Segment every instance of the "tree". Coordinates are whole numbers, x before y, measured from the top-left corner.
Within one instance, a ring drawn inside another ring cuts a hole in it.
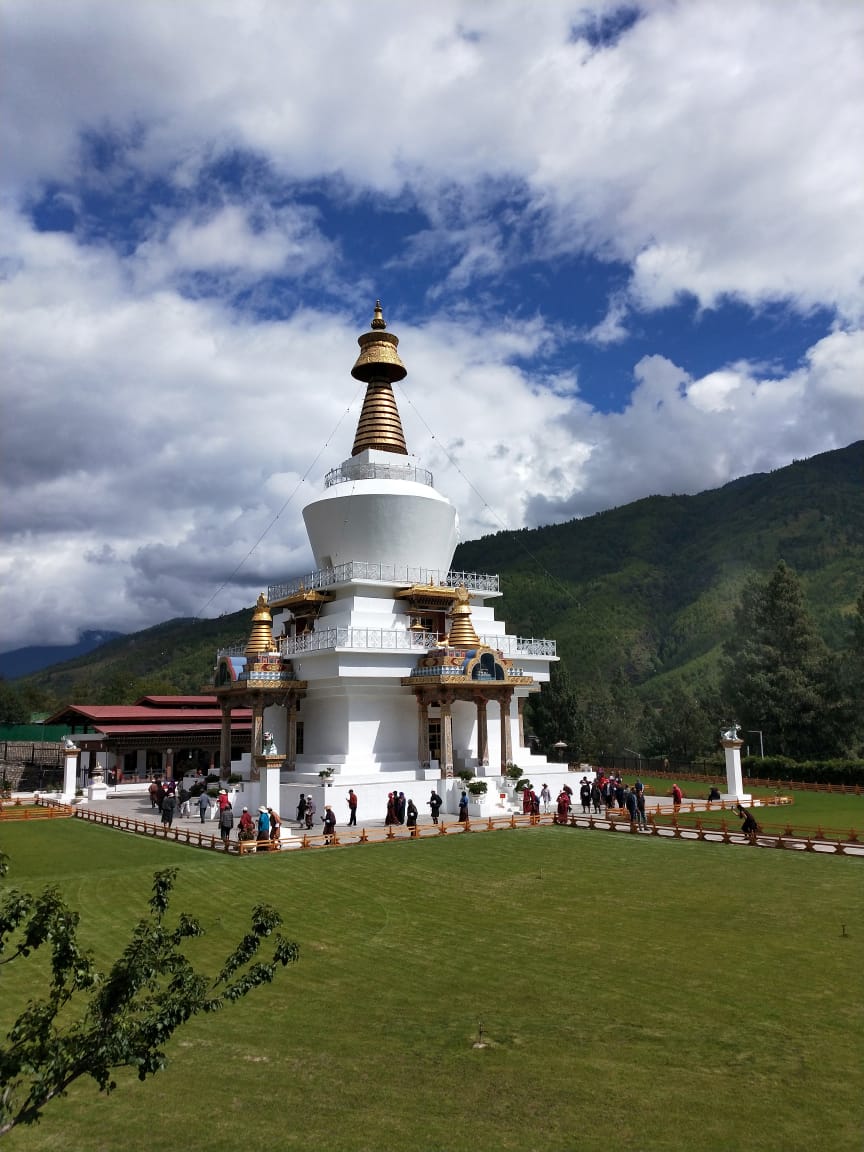
[[[725,644],[721,686],[722,696],[730,718],[738,721],[744,729],[761,729],[769,752],[804,759],[811,756],[835,755],[839,738],[828,717],[829,707],[827,685],[830,663],[827,647],[817,632],[805,606],[802,589],[794,571],[781,561],[767,582],[754,578],[746,584],[734,616],[734,633]]]
[[[674,683],[655,695],[646,709],[645,733],[643,743],[645,753],[649,756],[661,756],[689,760],[707,752],[716,750],[721,709],[709,699],[697,698],[689,688],[679,683]]]
[[[278,967],[297,961],[300,948],[277,933],[282,918],[266,904],[253,908],[250,929],[227,957],[215,978],[197,970],[183,952],[184,941],[204,934],[197,920],[181,912],[173,926],[167,923],[170,895],[177,875],[176,867],[155,872],[149,914],[139,921],[121,955],[105,976],[97,971],[92,956],[81,949],[77,941],[78,914],[70,909],[54,886],[37,897],[11,889],[0,906],[0,966],[23,962],[42,947],[50,947],[51,957],[47,992],[42,999],[32,999],[15,1021],[0,1052],[0,1137],[17,1125],[37,1123],[45,1106],[83,1076],[91,1076],[105,1093],[117,1087],[113,1075],[120,1068],[135,1068],[141,1081],[165,1067],[164,1046],[179,1027],[199,1012],[212,1013],[248,994],[253,988],[272,981]],[[272,937],[268,958],[259,955],[263,942]],[[0,853],[0,876],[7,870],[8,862]]]

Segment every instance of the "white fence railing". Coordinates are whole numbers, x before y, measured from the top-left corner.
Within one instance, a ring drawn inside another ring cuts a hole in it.
[[[433,570],[396,565],[353,561],[330,568],[320,569],[291,581],[268,586],[268,601],[272,603],[286,598],[299,592],[320,590],[354,581],[369,581],[401,586],[419,584],[451,588],[465,586],[469,592],[488,592],[497,593],[499,589],[499,575],[450,571],[443,573],[439,570]]]
[[[304,633],[300,636],[284,638],[278,642],[278,649],[283,656],[290,657],[298,653],[346,648],[352,649],[413,651],[419,653],[427,651],[439,642],[437,633],[395,629],[357,628],[345,626],[328,628]],[[508,656],[529,656],[556,657],[556,642],[552,639],[500,636],[480,636],[481,643]],[[218,650],[218,656],[241,656],[245,651],[244,644]]]
[[[400,480],[418,483],[428,486],[433,486],[433,475],[429,470],[411,465],[403,465],[363,463],[363,464],[352,463],[332,469],[325,477],[325,487],[330,487],[335,484],[370,479]]]

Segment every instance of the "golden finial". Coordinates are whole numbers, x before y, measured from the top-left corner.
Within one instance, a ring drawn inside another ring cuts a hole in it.
[[[367,449],[377,449],[407,456],[407,448],[395,399],[391,385],[407,376],[407,371],[397,352],[398,337],[387,331],[380,300],[376,300],[371,330],[357,338],[361,351],[351,373],[354,378],[366,382],[368,386],[362,409],[352,452],[353,457]]]
[[[258,598],[253,616],[252,627],[249,640],[246,647],[245,653],[247,660],[251,660],[257,655],[270,649],[272,645],[272,617],[265,597],[262,592]]]
[[[480,640],[474,628],[471,616],[470,599],[469,593],[463,585],[457,589],[456,601],[452,610],[451,624],[447,640],[449,646],[463,648],[475,648],[480,644]]]

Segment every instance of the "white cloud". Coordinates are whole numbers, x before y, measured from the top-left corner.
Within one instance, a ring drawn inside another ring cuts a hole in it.
[[[532,7],[530,20],[516,1],[481,6],[466,0],[444,0],[436,5],[268,4],[261,0],[190,0],[178,5],[112,5],[99,0],[11,0],[4,6],[6,71],[5,167],[19,188],[36,178],[64,178],[75,168],[78,133],[111,127],[132,143],[124,162],[173,173],[181,183],[207,158],[238,145],[259,151],[284,173],[300,180],[338,174],[349,189],[368,188],[394,195],[408,183],[431,213],[459,186],[475,224],[484,220],[486,191],[500,180],[522,182],[529,195],[527,215],[543,214],[546,230],[535,242],[558,251],[584,248],[634,262],[632,297],[641,307],[656,308],[689,291],[708,307],[728,293],[752,303],[788,298],[804,309],[823,302],[852,319],[862,314],[862,284],[854,237],[864,233],[864,6],[839,0],[792,4],[784,0],[689,0],[685,5],[658,0],[614,47],[598,52],[568,36],[589,6],[557,0]],[[482,245],[472,247],[455,273],[460,282],[499,267],[502,253],[492,225]],[[193,228],[182,240],[200,254],[208,238]]]

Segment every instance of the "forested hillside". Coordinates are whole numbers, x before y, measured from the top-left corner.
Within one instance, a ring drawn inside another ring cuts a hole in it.
[[[504,532],[460,545],[453,567],[501,573],[507,624],[522,635],[555,636],[563,662],[577,684],[609,679],[620,670],[636,686],[667,678],[701,681],[715,677],[720,650],[747,577],[771,571],[781,559],[798,572],[809,609],[830,647],[842,645],[845,624],[864,585],[864,441],[767,474],[751,476],[696,496],[652,497],[581,520],[528,531]]]

